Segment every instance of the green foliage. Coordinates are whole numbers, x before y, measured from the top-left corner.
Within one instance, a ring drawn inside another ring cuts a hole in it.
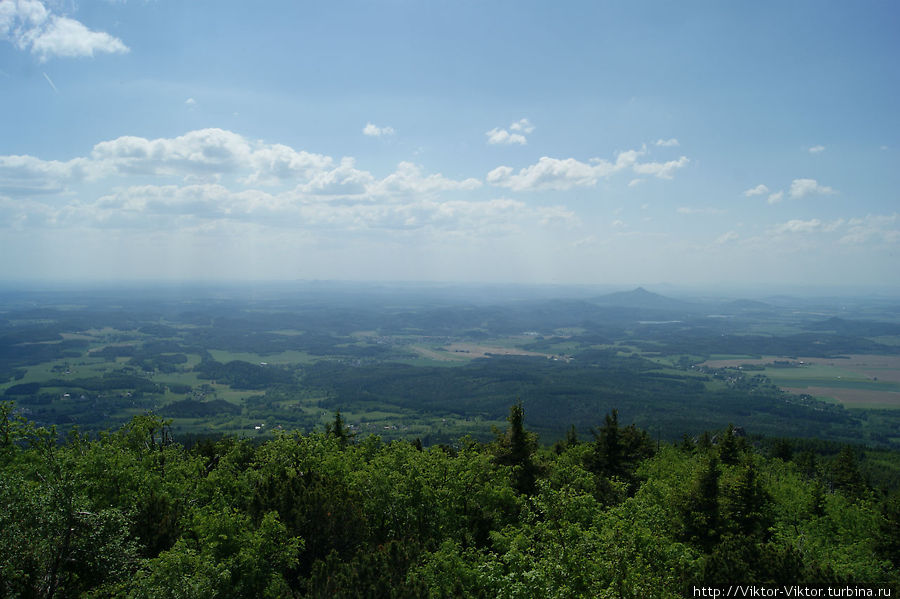
[[[533,455],[537,448],[537,436],[524,430],[524,409],[520,401],[510,408],[510,413],[508,417],[509,427],[505,434],[498,434],[496,442],[496,463],[512,468],[513,486],[518,493],[529,494],[533,493],[539,469],[533,459]]]
[[[511,407],[508,428],[490,445],[463,438],[454,446],[419,447],[369,436],[350,443],[334,433],[283,433],[260,445],[228,437],[201,441],[189,451],[172,441],[168,422],[153,415],[138,416],[120,430],[91,438],[75,433],[60,445],[54,433],[18,417],[12,405],[2,404],[0,491],[0,596],[169,597],[677,597],[688,585],[733,582],[783,584],[875,582],[897,584],[899,508],[896,494],[878,500],[873,492],[834,491],[793,462],[738,447],[736,464],[721,460],[721,446],[655,447],[640,428],[619,426],[617,413],[611,413],[590,443],[569,443],[552,450],[538,447],[533,433],[526,429],[521,403]],[[828,469],[830,479],[847,465],[839,455]]]
[[[635,472],[639,464],[647,458],[653,455],[654,449],[648,434],[644,431],[638,429],[632,424],[621,430],[618,424],[618,413],[615,409],[606,415],[604,424],[598,432],[594,432],[593,452],[587,458],[587,468],[599,476],[623,482],[627,491],[633,491],[637,483]]]
[[[207,508],[194,512],[189,535],[179,540],[173,548],[148,561],[137,575],[129,592],[132,597],[206,597],[267,598],[290,597],[290,589],[284,574],[296,564],[298,551],[302,545],[301,539],[289,536],[285,527],[274,513],[267,513],[255,528],[249,516],[230,509],[218,510]]]

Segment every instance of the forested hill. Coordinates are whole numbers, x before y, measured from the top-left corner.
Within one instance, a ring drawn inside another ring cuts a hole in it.
[[[900,495],[868,486],[849,447],[826,462],[782,440],[764,454],[731,429],[676,445],[658,444],[634,426],[622,426],[613,411],[590,440],[571,434],[553,448],[539,448],[520,404],[511,408],[507,428],[485,445],[464,438],[454,445],[423,448],[419,442],[382,442],[378,437],[352,438],[338,413],[326,433],[283,433],[260,445],[229,437],[187,448],[173,442],[167,423],[151,415],[138,416],[121,429],[90,439],[74,433],[61,445],[56,435],[17,416],[12,403],[3,403],[0,424],[0,597],[678,597],[693,585],[730,583],[827,584],[877,583],[900,586]]]

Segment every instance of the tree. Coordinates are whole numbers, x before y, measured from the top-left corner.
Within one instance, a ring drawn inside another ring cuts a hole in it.
[[[769,512],[772,499],[763,488],[759,479],[757,467],[751,459],[747,459],[741,468],[736,479],[725,489],[722,499],[722,516],[723,526],[746,541],[750,541],[754,537],[763,541],[771,520]]]
[[[858,469],[857,462],[853,449],[849,446],[844,446],[832,464],[830,470],[832,483],[835,490],[842,492],[850,497],[860,497],[863,493],[866,486]]]
[[[346,426],[339,410],[335,412],[335,417],[332,423],[326,424],[326,434],[337,439],[341,448],[345,448],[353,435],[347,432],[347,426]]]
[[[577,446],[580,442],[575,425],[573,423],[566,433],[565,439],[557,441],[554,445],[554,449],[555,453],[560,454],[567,449]]]
[[[719,538],[719,479],[721,474],[717,458],[713,456],[706,459],[693,481],[690,489],[681,507],[682,523],[682,534],[685,539],[695,543],[708,551]]]
[[[535,487],[535,483],[539,470],[538,466],[533,462],[533,455],[537,447],[536,434],[524,430],[524,410],[521,401],[510,407],[510,413],[508,418],[509,426],[505,434],[498,435],[495,461],[499,464],[513,467],[513,487],[521,494],[533,494]]]
[[[719,435],[718,442],[718,456],[720,461],[725,464],[732,465],[737,464],[739,456],[738,449],[734,433],[734,428],[733,424],[729,424],[725,432]]]
[[[594,431],[594,441],[592,453],[588,455],[587,468],[599,476],[611,479],[615,478],[626,484],[627,491],[634,492],[637,480],[635,472],[641,461],[654,454],[653,444],[646,432],[638,429],[632,424],[623,429],[619,429],[617,409],[605,415],[605,421],[599,432]]]

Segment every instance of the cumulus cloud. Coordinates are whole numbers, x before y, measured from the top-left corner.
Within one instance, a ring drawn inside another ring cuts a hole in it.
[[[96,53],[125,53],[130,50],[121,40],[105,32],[93,31],[80,22],[69,17],[53,14],[40,0],[6,0],[0,3],[0,38],[5,39],[21,50],[31,52],[42,62],[54,57],[92,57]]]
[[[0,156],[0,193],[17,194],[50,194],[63,192],[73,183],[112,177],[127,178],[138,177],[179,178],[188,183],[236,182],[248,186],[294,185],[294,193],[322,196],[376,196],[425,195],[447,191],[474,190],[483,184],[476,178],[454,180],[437,173],[425,173],[420,166],[402,161],[394,172],[379,180],[367,171],[357,168],[352,158],[343,158],[338,163],[330,156],[298,150],[286,145],[252,141],[236,133],[220,129],[204,129],[189,132],[179,137],[151,139],[134,136],[125,136],[95,144],[88,157],[80,157],[66,162],[42,160],[31,156]]]
[[[441,191],[458,190],[470,190],[478,188],[482,185],[478,179],[470,178],[460,181],[449,179],[439,173],[428,175],[423,175],[421,167],[410,162],[401,162],[393,173],[374,185],[372,191],[377,194],[427,194]]]
[[[668,147],[673,147],[681,145],[676,138],[672,138],[668,139],[660,139],[655,142],[655,146]]]
[[[220,129],[202,129],[174,138],[149,139],[133,136],[125,136],[95,144],[91,154],[92,159],[120,173],[165,175],[184,174],[217,174],[236,171],[243,165],[247,164],[252,154],[251,144],[240,135]]]
[[[637,163],[632,166],[634,172],[641,174],[649,174],[664,179],[672,179],[675,170],[682,168],[689,163],[689,159],[685,156],[681,156],[678,160],[669,161],[664,163],[655,162],[641,163]]]
[[[814,219],[806,220],[794,219],[786,222],[775,227],[775,231],[778,233],[809,233],[821,229],[822,223],[819,219],[813,218]]]
[[[79,158],[64,162],[60,161],[45,161],[35,157],[26,155],[0,156],[0,193],[12,195],[52,194],[64,191],[69,184],[91,179],[98,175],[98,168],[87,159]]]
[[[546,157],[541,157],[537,163],[522,169],[517,174],[511,167],[505,166],[498,167],[487,173],[486,180],[491,184],[518,191],[529,190],[566,190],[575,187],[585,187],[595,185],[599,178],[608,174],[608,169],[603,165],[590,165],[571,158],[567,159],[558,159]]]
[[[103,230],[190,231],[219,230],[239,231],[251,227],[313,232],[331,228],[345,231],[380,230],[443,232],[457,237],[487,233],[506,234],[527,229],[573,227],[581,224],[576,213],[564,206],[531,206],[514,199],[476,200],[462,194],[483,186],[483,181],[473,178],[454,178],[426,171],[422,166],[404,161],[382,178],[358,167],[352,158],[339,159],[298,150],[286,145],[252,141],[236,133],[219,129],[202,129],[178,137],[150,139],[130,135],[97,143],[88,155],[67,161],[50,161],[31,156],[0,156],[0,228],[75,227]],[[632,156],[627,153],[621,160],[622,165],[632,165]],[[608,169],[616,166],[584,165],[590,169]],[[444,197],[456,193],[463,197]]]
[[[90,156],[97,168],[114,174],[131,175],[181,176],[188,180],[208,180],[231,174],[243,174],[242,183],[272,185],[285,181],[300,179],[310,179],[334,167],[332,157],[296,150],[286,145],[253,142],[234,132],[216,128],[191,131],[179,137],[151,139],[133,136],[125,136],[95,144]]]
[[[355,161],[351,158],[344,158],[338,167],[333,169],[320,171],[313,176],[308,183],[298,186],[297,190],[305,194],[332,196],[348,196],[364,194],[374,182],[374,178],[369,172],[360,170],[355,167]]]
[[[784,193],[781,189],[778,191],[773,193],[767,198],[767,202],[771,205],[778,203],[783,199]]]
[[[528,141],[524,134],[530,134],[534,129],[534,127],[527,118],[523,118],[518,121],[514,122],[509,126],[509,130],[498,128],[491,129],[484,134],[487,136],[487,144],[496,145],[502,144],[509,145],[513,144],[526,145]],[[517,133],[509,133],[513,131]]]
[[[572,158],[564,159],[541,157],[536,164],[521,169],[517,172],[510,166],[500,166],[489,172],[486,177],[488,183],[518,191],[547,190],[566,190],[578,187],[590,187],[596,185],[599,180],[620,171],[629,169],[638,174],[651,175],[664,179],[671,179],[674,171],[686,165],[689,161],[687,157],[664,163],[652,162],[640,163],[640,157],[647,153],[645,149],[623,151],[618,153],[614,162],[594,157],[587,163]]]
[[[819,153],[823,152],[826,148],[822,145],[816,145],[809,148],[808,151],[813,154]]]
[[[395,131],[392,127],[388,126],[381,127],[377,126],[370,122],[362,129],[363,134],[367,136],[378,137],[394,135]]]
[[[527,118],[523,118],[515,122],[510,125],[510,129],[514,131],[520,131],[526,134],[532,133],[535,128],[530,122]]]
[[[332,167],[333,159],[329,156],[297,150],[286,145],[280,144],[258,144],[248,154],[244,155],[248,165],[251,169],[251,174],[244,179],[244,183],[258,183],[272,185],[285,181],[300,178],[309,179]],[[235,147],[236,153],[244,150]]]
[[[339,203],[299,198],[294,191],[272,194],[258,190],[235,191],[218,184],[193,185],[143,185],[120,188],[91,202],[74,202],[60,207],[32,202],[26,207],[22,202],[12,203],[0,196],[0,211],[7,227],[17,223],[33,226],[75,226],[107,229],[184,230],[200,230],[218,227],[223,223],[297,231],[329,229],[351,231],[442,231],[461,236],[514,233],[524,226],[554,227],[578,224],[578,219],[570,210],[560,206],[532,208],[523,202],[505,198],[486,200],[443,200],[431,197],[416,197],[404,202],[361,202]]]
[[[760,184],[755,187],[747,190],[743,192],[743,196],[750,197],[765,194],[769,192],[769,188],[765,184]]]
[[[837,193],[830,187],[821,185],[814,179],[793,179],[789,192],[790,198],[801,198],[813,194],[827,195]]]
[[[485,133],[488,139],[488,144],[495,145],[503,144],[510,145],[512,144],[527,145],[527,138],[523,135],[515,133],[511,133],[507,130],[495,128]]]

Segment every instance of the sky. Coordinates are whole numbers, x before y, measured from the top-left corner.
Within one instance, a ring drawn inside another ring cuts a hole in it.
[[[435,1],[411,0],[302,2],[273,0],[0,0],[0,281],[274,280],[387,280],[628,285],[649,284],[840,287],[900,290],[900,6],[895,1],[626,2]]]

